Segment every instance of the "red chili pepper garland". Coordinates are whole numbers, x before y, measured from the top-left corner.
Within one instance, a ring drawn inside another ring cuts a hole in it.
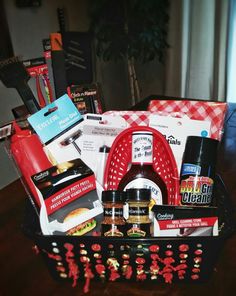
[[[86,279],[85,284],[83,289],[84,293],[88,293],[89,292],[90,282],[93,277],[94,279],[94,274],[93,274],[91,269],[91,265],[88,260],[84,265],[84,276]]]
[[[40,251],[37,245],[34,245],[32,248],[32,249],[35,253],[37,256],[40,252]]]
[[[178,275],[179,279],[182,279],[180,280],[184,279],[184,277],[186,273],[186,271],[182,269],[178,271]]]
[[[56,255],[52,253],[47,252],[48,251],[42,250],[47,253],[47,254],[49,258],[57,261],[61,261],[62,259],[62,258],[60,255]]]
[[[170,273],[168,272],[163,274],[163,278],[165,279],[165,283],[167,283],[171,284],[172,283],[173,275],[170,271]]]
[[[147,276],[145,273],[145,271],[143,267],[145,266],[142,265],[138,265],[136,269],[137,271],[136,279],[139,281],[142,281],[146,280]]]
[[[97,272],[102,280],[106,279],[105,278],[105,273],[106,269],[104,265],[102,264],[96,264],[95,267],[96,272]]]
[[[77,285],[77,281],[79,277],[79,269],[76,263],[75,263],[73,250],[74,246],[72,244],[66,243],[65,242],[64,246],[66,250],[67,250],[65,256],[66,254],[66,261],[68,264],[69,271],[69,275],[68,276],[73,279],[72,287],[75,287]]]
[[[191,277],[194,280],[198,280],[200,276],[199,275],[201,271],[200,269],[200,265],[202,261],[202,257],[201,256],[203,253],[202,249],[198,248],[199,249],[195,250],[194,254],[197,255],[197,256],[193,258],[194,264],[194,268],[192,269],[192,273],[193,273]],[[200,247],[199,245],[198,247]]]
[[[129,262],[130,256],[130,255],[126,253],[123,253],[122,256],[123,261],[124,259],[123,264],[121,268],[122,270],[122,275],[128,280],[132,277],[133,271],[132,266],[130,264],[130,260]]]
[[[119,271],[118,273],[119,264],[116,258],[110,258],[107,260],[108,268],[110,271],[110,275],[109,279],[110,281],[114,281],[119,278],[120,278]]]
[[[136,277],[137,281],[143,281],[147,279],[147,275],[149,272],[151,280],[155,280],[159,276],[163,277],[165,283],[172,283],[175,272],[180,280],[183,280],[187,274],[189,269],[191,280],[199,280],[201,271],[200,267],[203,251],[202,246],[197,245],[195,250],[193,250],[189,254],[190,248],[188,244],[182,244],[172,250],[172,245],[166,246],[167,250],[161,250],[159,245],[151,245],[148,249],[150,253],[151,263],[149,271],[145,267],[147,256],[143,256],[141,252],[136,252],[136,260],[133,262],[133,258],[130,262],[130,255],[125,248],[120,247],[120,250],[124,252],[121,256],[122,264],[121,268],[114,249],[114,245],[110,244],[107,246],[110,251],[110,258],[107,259],[107,266],[104,265],[101,255],[102,246],[99,244],[92,244],[90,247],[93,252],[93,262],[89,263],[91,258],[87,257],[88,252],[85,248],[85,244],[79,244],[80,261],[84,267],[85,284],[83,289],[85,293],[89,292],[89,288],[91,280],[94,276],[91,268],[93,263],[96,272],[103,282],[106,278],[106,270],[110,270],[109,279],[110,281],[114,281],[121,277],[120,271],[123,277],[128,280],[132,277],[134,270],[133,263],[136,263]],[[73,279],[72,287],[76,287],[79,276],[79,268],[75,261],[75,255],[73,251],[74,245],[65,242],[64,246],[66,250],[65,257],[69,270],[69,275],[65,273],[66,269],[61,261],[62,259],[57,248],[54,248],[52,253],[42,250],[43,252],[47,253],[48,258],[55,260],[57,263],[56,270],[60,273],[61,277],[69,277]],[[40,253],[36,245],[33,249],[37,254]],[[192,260],[193,266],[187,266],[192,256]],[[179,264],[173,264],[179,259]],[[159,255],[166,254],[164,258]],[[138,246],[137,251],[141,248]]]
[[[91,249],[95,252],[100,252],[101,250],[101,245],[99,244],[93,244],[91,247]]]
[[[58,266],[56,267],[57,271],[62,272],[64,273],[65,271],[65,267],[62,266]]]
[[[123,265],[122,268],[122,273],[124,277],[128,280],[132,277],[133,271],[132,266],[127,264],[128,265]]]
[[[150,265],[151,278],[152,280],[157,279],[158,274],[160,269],[160,266],[159,266],[157,261],[155,260],[153,260],[151,266]]]

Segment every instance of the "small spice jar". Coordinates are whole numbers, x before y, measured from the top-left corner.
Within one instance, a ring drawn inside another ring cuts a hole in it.
[[[126,199],[128,203],[128,211],[129,215],[127,220],[126,221],[126,235],[130,237],[144,237],[152,235],[150,233],[151,221],[149,217],[149,206],[151,198],[151,190],[146,188],[138,189],[133,188],[131,189],[126,190]]]
[[[108,236],[123,237],[125,232],[125,220],[123,216],[123,209],[125,201],[125,192],[120,191],[116,190],[109,190],[107,191],[103,191],[102,194],[102,200],[104,211],[104,218],[101,224],[101,234],[104,236]]]

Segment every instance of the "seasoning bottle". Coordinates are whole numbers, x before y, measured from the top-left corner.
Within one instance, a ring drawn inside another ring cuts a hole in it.
[[[134,189],[128,189],[126,192],[126,199],[128,203],[128,218],[126,221],[126,235],[130,237],[146,237],[151,235],[150,226],[151,228],[151,221],[149,217],[149,206],[151,198],[151,191],[152,190],[143,188],[141,189],[136,189],[132,188]]]
[[[123,208],[125,201],[125,192],[114,190],[108,190],[102,192],[102,200],[104,211],[104,218],[101,224],[101,234],[104,236],[108,236],[123,237],[125,232],[125,220],[123,216]]]
[[[128,172],[124,175],[119,184],[118,187],[119,190],[126,190],[132,188],[146,188],[151,190],[151,205],[158,204],[156,205],[168,204],[168,197],[166,185],[158,173],[154,170],[153,165],[153,136],[152,132],[142,131],[133,132],[132,137],[132,152],[131,167]]]
[[[212,201],[212,195],[214,184],[215,174],[215,170],[217,157],[217,153],[218,141],[214,139],[197,136],[188,136],[186,144],[182,164],[180,176],[180,187],[181,203],[182,205],[199,206],[207,206],[211,205]]]

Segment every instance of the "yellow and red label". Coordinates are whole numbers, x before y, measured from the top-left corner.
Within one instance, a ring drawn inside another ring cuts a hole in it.
[[[209,205],[211,202],[212,197],[213,185],[214,184],[213,179],[203,176],[190,176],[186,179],[182,180],[180,185],[181,203],[184,205]]]

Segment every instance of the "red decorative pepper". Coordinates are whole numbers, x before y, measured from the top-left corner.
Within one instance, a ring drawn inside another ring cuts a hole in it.
[[[168,250],[165,252],[166,256],[172,256],[173,255],[173,251],[169,250]]]
[[[65,268],[62,266],[58,266],[56,267],[57,271],[64,272],[65,272]]]
[[[185,270],[180,270],[179,269],[178,274],[179,279],[184,279],[184,276],[186,272]]]
[[[49,258],[52,259],[56,260],[57,261],[61,261],[62,259],[63,258],[59,255],[56,255],[52,253],[46,252]]]
[[[175,262],[174,258],[170,257],[165,257],[167,258],[164,258],[163,262],[165,265],[169,265]]]
[[[158,252],[160,248],[158,245],[151,245],[149,248],[150,251],[153,252]]]
[[[200,255],[204,252],[200,249],[197,249],[194,253],[196,255]]]
[[[72,287],[75,287],[77,283],[77,279],[79,278],[79,270],[77,264],[75,263],[73,250],[74,246],[72,244],[66,243],[65,242],[64,246],[67,250],[66,255],[66,261],[68,264],[69,271],[69,275],[68,276],[73,279]]]
[[[91,248],[94,252],[98,252],[101,251],[101,245],[99,244],[93,244],[91,247]]]
[[[200,273],[200,269],[198,268],[193,268],[192,271],[194,273]]]
[[[171,273],[174,269],[174,267],[170,265],[169,266],[165,266],[162,271],[162,273]]]
[[[122,257],[122,259],[129,259],[130,257],[130,255],[128,254],[123,254]]]
[[[87,262],[84,267],[84,272],[85,272],[84,276],[86,279],[85,284],[83,289],[84,293],[88,293],[89,291],[90,282],[91,280],[94,276],[90,267],[90,264]]]
[[[70,243],[65,243],[64,246],[67,250],[68,251],[72,251],[74,249],[74,245]]]
[[[152,262],[152,266],[151,264],[150,269],[152,275],[157,275],[159,272],[160,268],[157,263],[158,262],[153,261],[155,262]]]
[[[183,244],[179,246],[179,249],[181,252],[185,252],[189,250],[189,246],[187,244]]]
[[[200,263],[202,260],[202,258],[200,257],[195,257],[194,260],[195,263]]]
[[[136,264],[144,264],[146,261],[144,258],[138,257],[137,257],[135,261]]]
[[[189,267],[185,264],[180,264],[174,268],[176,269],[174,270],[178,271],[179,270],[186,269]]]
[[[37,245],[34,245],[32,248],[32,249],[35,253],[37,256],[40,252],[39,249]]]
[[[165,280],[165,283],[172,283],[173,275],[172,273],[164,273],[163,276]]]
[[[124,274],[126,279],[130,279],[132,275],[133,271],[131,266],[129,265],[127,265],[126,270]]]
[[[96,264],[95,267],[96,271],[100,276],[100,277],[105,275],[105,266],[102,264]]]
[[[89,258],[85,256],[81,256],[80,258],[80,262],[83,263],[89,262],[91,260]]]
[[[107,260],[108,268],[109,269],[111,273],[110,274],[109,280],[112,281],[114,281],[121,276],[119,275],[118,270],[119,264],[116,258],[110,258]]]
[[[180,253],[179,256],[181,259],[185,259],[188,258],[188,254],[184,253]]]
[[[111,271],[109,279],[110,281],[114,281],[121,276],[119,274],[117,271],[113,266],[109,266],[108,269]]]
[[[142,281],[146,280],[147,277],[143,268],[143,265],[138,265],[137,268],[137,274],[136,278],[138,281]]]
[[[158,254],[151,254],[150,256],[152,260],[157,260],[161,262],[162,262],[162,261]]]
[[[125,263],[122,267],[122,271],[123,277],[124,275],[126,279],[130,279],[130,278],[132,275],[132,267],[130,265],[126,264]]]
[[[190,277],[194,280],[198,280],[199,279],[199,275],[195,274]]]

